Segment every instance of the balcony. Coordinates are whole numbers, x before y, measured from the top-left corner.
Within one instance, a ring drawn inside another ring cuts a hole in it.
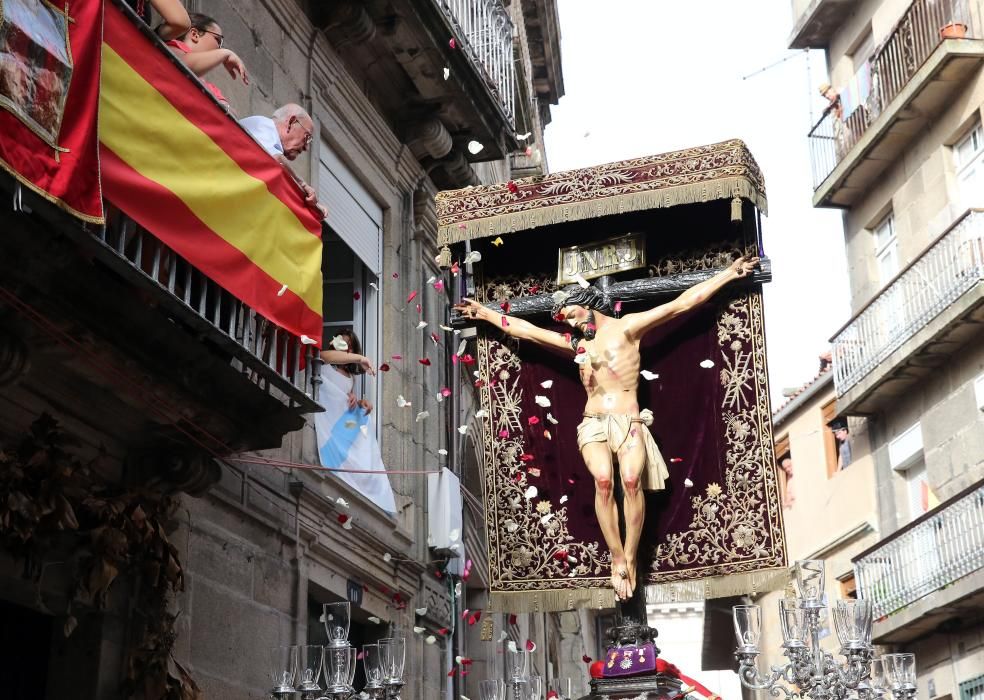
[[[918,257],[898,274],[843,327],[832,338],[833,369],[839,412],[849,414],[870,414],[947,360],[954,349],[980,333],[980,325],[984,315],[984,210],[968,210]]]
[[[853,563],[860,598],[872,601],[874,614],[873,641],[878,644],[903,643],[933,630],[950,619],[977,612],[984,606],[984,481],[966,490],[854,558]]]
[[[519,147],[515,137],[517,126],[517,78],[513,47],[514,27],[502,0],[400,0],[385,3],[348,1],[310,5],[311,20],[321,28],[338,51],[347,68],[386,119],[396,135],[408,145],[418,159],[434,173],[439,187],[457,187],[473,184],[469,162],[498,160]],[[466,146],[476,140],[484,146],[479,153],[471,153]]]
[[[897,161],[907,147],[951,101],[955,93],[967,85],[966,80],[984,59],[984,42],[976,38],[943,38],[943,28],[958,23],[969,24],[970,20],[963,20],[953,11],[959,0],[915,0],[880,47],[858,73],[853,84],[859,86],[851,102],[861,102],[856,106],[847,103],[845,92],[841,89],[841,102],[827,110],[808,135],[813,165],[814,207],[850,207],[860,198],[886,168]],[[973,26],[967,28],[967,37],[979,36]],[[844,113],[845,104],[851,113]]]

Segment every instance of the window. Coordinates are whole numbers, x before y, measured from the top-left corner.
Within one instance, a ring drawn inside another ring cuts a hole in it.
[[[842,599],[857,599],[857,590],[856,581],[853,573],[852,573],[839,580],[839,585]]]
[[[827,477],[830,478],[838,471],[838,450],[839,446],[832,430],[829,426],[836,420],[836,404],[835,400],[831,400],[821,408],[823,427],[823,436],[825,459],[827,467]]]
[[[968,208],[984,204],[984,157],[984,130],[978,122],[953,148],[961,205]]]
[[[777,480],[782,504],[784,508],[788,509],[792,507],[795,499],[792,482],[793,474],[793,464],[788,435],[776,440],[775,450],[777,470]]]
[[[898,243],[894,225],[894,213],[889,213],[875,228],[873,232],[874,243],[880,283],[883,285],[896,275],[899,269]]]
[[[869,28],[857,43],[851,55],[854,71],[857,73],[869,59],[874,52],[874,43],[873,34]]]
[[[976,677],[959,684],[960,700],[984,700],[984,675],[980,675]]]

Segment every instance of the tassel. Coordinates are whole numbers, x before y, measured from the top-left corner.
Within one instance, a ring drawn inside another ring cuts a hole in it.
[[[740,196],[736,193],[733,197],[731,203],[731,221],[737,223],[742,221],[742,201]]]
[[[440,250],[437,259],[437,264],[442,270],[446,270],[450,268],[452,263],[452,257],[450,248],[445,244]]]
[[[493,621],[490,615],[483,618],[480,634],[480,641],[491,641],[493,637]]]

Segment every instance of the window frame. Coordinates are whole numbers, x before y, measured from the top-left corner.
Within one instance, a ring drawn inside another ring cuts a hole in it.
[[[974,191],[969,184],[977,180],[980,185],[984,186],[984,124],[979,120],[971,126],[959,140],[951,147],[953,158],[959,198],[963,206],[970,208],[974,203],[972,195],[976,194],[980,199],[980,190]],[[977,141],[977,146],[967,159],[961,153],[962,147],[969,142]]]

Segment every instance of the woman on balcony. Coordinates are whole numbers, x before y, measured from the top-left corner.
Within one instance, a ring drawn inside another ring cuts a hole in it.
[[[166,42],[173,52],[200,78],[219,65],[224,66],[233,79],[241,79],[244,84],[249,84],[248,74],[242,60],[232,51],[223,47],[224,39],[221,28],[213,18],[199,13],[190,13],[191,28],[180,37]],[[231,111],[229,103],[218,87],[210,82],[203,80],[205,86],[227,110]],[[158,26],[158,35],[162,29]]]
[[[320,402],[325,411],[314,415],[319,455],[322,466],[330,470],[349,469],[366,470],[371,473],[336,471],[338,477],[391,515],[396,512],[394,495],[383,465],[379,446],[374,436],[374,426],[369,416],[374,408],[370,402],[357,396],[354,391],[355,377],[362,374],[375,375],[373,364],[362,352],[358,337],[348,328],[330,341],[331,349],[321,351],[321,358],[327,365],[323,370]]]

